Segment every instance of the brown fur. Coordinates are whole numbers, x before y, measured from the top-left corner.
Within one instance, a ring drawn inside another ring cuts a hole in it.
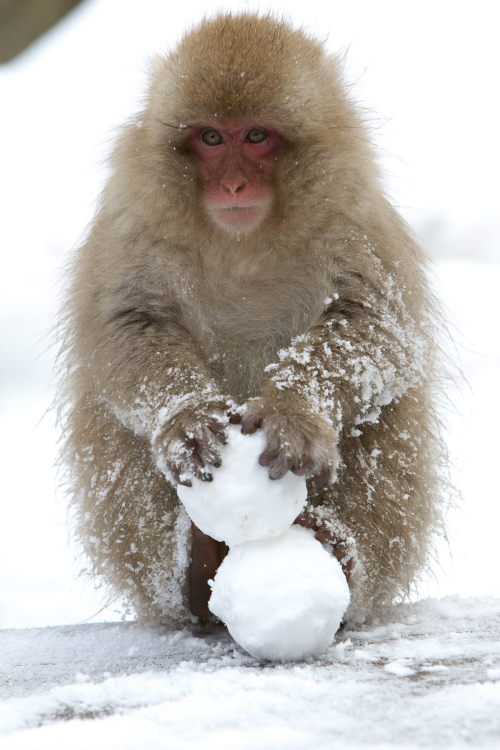
[[[208,461],[217,451],[217,438],[206,425],[224,424],[228,403],[247,404],[247,419],[264,422],[273,470],[278,472],[306,461],[311,476],[329,467],[336,481],[317,493],[310,481],[308,521],[356,549],[357,565],[350,578],[354,619],[376,614],[406,591],[428,557],[430,536],[440,522],[439,447],[433,408],[435,307],[427,287],[423,257],[404,224],[384,197],[366,130],[346,92],[337,60],[326,55],[319,43],[271,17],[225,15],[203,23],[184,38],[173,54],[154,63],[148,99],[142,112],[124,128],[112,158],[112,172],[92,228],[72,267],[64,349],[66,358],[65,449],[78,534],[94,570],[132,603],[140,616],[180,622],[189,619],[187,581],[191,526],[167,477],[175,477],[176,467],[194,468],[184,437],[190,430],[206,448]],[[207,218],[200,199],[201,177],[183,142],[187,129],[216,118],[279,122],[286,144],[276,164],[274,210],[256,231],[238,238],[223,232]]]

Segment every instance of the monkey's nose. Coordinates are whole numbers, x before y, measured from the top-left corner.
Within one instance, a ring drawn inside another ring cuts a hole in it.
[[[239,174],[238,175],[224,176],[221,182],[224,189],[230,193],[231,195],[235,195],[243,190],[248,182],[248,181],[243,175]]]

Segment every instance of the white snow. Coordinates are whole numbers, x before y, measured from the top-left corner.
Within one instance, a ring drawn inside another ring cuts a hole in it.
[[[280,480],[271,480],[267,469],[259,464],[259,457],[266,447],[265,433],[261,430],[252,435],[243,435],[240,426],[228,425],[227,444],[221,448],[221,467],[212,470],[213,482],[208,482],[193,478],[191,487],[179,485],[177,492],[192,520],[203,532],[230,545],[230,550],[213,581],[209,609],[224,623],[237,643],[256,658],[274,661],[300,660],[323,652],[331,643],[349,603],[348,586],[340,565],[315,539],[313,532],[296,526],[290,527],[307,502],[306,480],[289,472]]]
[[[213,482],[208,482],[193,478],[191,487],[179,485],[177,491],[178,495],[196,526],[210,536],[231,546],[254,540],[278,536],[290,526],[303,509],[307,498],[306,480],[289,472],[279,481],[269,480],[269,470],[259,464],[259,456],[264,451],[266,443],[263,431],[259,430],[253,435],[243,435],[239,426],[230,424],[227,429],[228,441],[221,449],[221,467],[212,470]]]
[[[313,531],[294,525],[277,538],[249,542],[232,547],[218,570],[212,585],[212,593],[209,603],[210,610],[222,620],[237,643],[257,659],[275,661],[301,660],[322,654],[331,644],[350,601],[348,585],[340,564],[315,538]]]
[[[206,14],[206,3],[174,4],[159,0],[89,0],[22,57],[1,68],[0,183],[2,270],[0,277],[0,456],[2,475],[0,538],[0,627],[18,629],[0,631],[0,748],[7,750],[121,750],[205,748],[319,750],[362,747],[433,748],[500,747],[500,582],[498,559],[498,445],[500,361],[498,294],[500,287],[500,217],[498,209],[499,126],[497,16],[496,4],[425,0],[415,5],[392,0],[274,2],[272,7],[327,39],[330,50],[346,50],[346,70],[357,99],[363,104],[381,147],[388,189],[431,253],[439,257],[437,285],[449,308],[458,352],[451,350],[467,377],[461,388],[449,387],[448,434],[452,477],[464,498],[450,518],[449,542],[440,546],[432,573],[419,587],[420,601],[397,609],[389,623],[344,633],[326,655],[305,665],[262,665],[240,651],[224,632],[172,631],[128,623],[48,626],[124,617],[118,602],[102,610],[107,599],[76,575],[67,546],[65,505],[53,473],[56,434],[51,415],[43,417],[53,398],[51,332],[60,285],[59,267],[83,232],[107,172],[101,163],[114,127],[133,111],[142,87],[144,65],[152,51],[169,48],[189,25]],[[248,9],[246,0],[219,0],[217,8]],[[267,11],[271,4],[263,0],[253,6]]]
[[[177,631],[128,623],[0,632],[0,652],[9,680],[0,680],[0,750],[193,750],[200,747],[234,750],[328,750],[362,748],[498,748],[500,733],[500,599],[461,599],[457,597],[425,601],[400,607],[389,622],[371,628],[349,631],[320,658],[304,664],[260,664],[235,648],[233,641],[222,631]]]

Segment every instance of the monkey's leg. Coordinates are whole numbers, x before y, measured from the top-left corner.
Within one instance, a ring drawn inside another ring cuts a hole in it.
[[[208,580],[213,579],[216,574],[218,568],[227,554],[228,548],[224,542],[219,542],[199,530],[193,523],[192,525],[191,560],[189,571],[189,604],[191,613],[200,618],[201,622],[206,622],[212,615],[207,605],[211,595],[211,590],[208,584]]]
[[[422,409],[422,396],[417,393],[383,408],[377,423],[360,425],[359,435],[345,437],[340,444],[342,463],[338,473],[338,481],[318,498],[319,504],[343,523],[352,531],[363,576],[355,574],[351,586],[354,609],[368,616],[383,614],[397,597],[408,595],[415,577],[427,562],[432,534],[441,527],[441,490],[437,467],[436,456],[440,449],[438,437],[433,434],[431,417]]]
[[[114,593],[125,598],[141,617],[180,624],[190,621],[187,580],[190,558],[191,523],[174,490],[151,462],[149,444],[125,428],[102,406],[81,404],[73,417],[67,451],[71,453],[73,468],[72,480],[78,536],[91,563],[92,572],[104,579]]]

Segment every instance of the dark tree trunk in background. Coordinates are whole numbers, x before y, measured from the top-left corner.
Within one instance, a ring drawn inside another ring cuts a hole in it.
[[[0,62],[7,62],[25,49],[36,39],[49,29],[69,11],[81,1],[79,0],[0,0]]]

